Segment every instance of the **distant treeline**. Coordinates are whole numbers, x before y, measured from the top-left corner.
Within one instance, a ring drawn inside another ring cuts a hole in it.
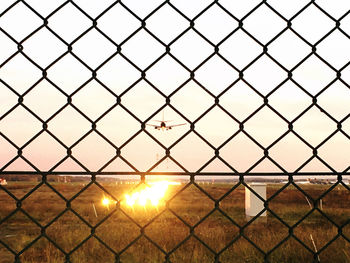
[[[68,176],[52,175],[48,175],[47,177],[47,181],[50,182],[77,182],[90,181],[90,177],[84,176]],[[8,181],[41,181],[43,176],[39,175],[19,174],[7,174],[5,175],[0,175],[0,178],[6,179]],[[119,179],[111,177],[98,177],[98,181],[108,182],[112,182],[119,181]]]
[[[0,175],[0,178],[6,179],[8,181],[38,181],[39,177],[41,180],[41,176],[35,175],[16,174],[7,174],[5,175]]]
[[[72,176],[54,175],[47,175],[47,182],[86,182],[90,181],[90,177],[88,176],[70,175]],[[42,175],[18,174],[7,174],[5,175],[0,175],[0,178],[6,179],[8,181],[42,181]],[[245,177],[244,180],[247,183],[255,182],[268,183],[285,183],[286,179],[275,178],[271,177],[269,178]],[[201,178],[196,178],[196,182],[209,183],[238,183],[238,178],[228,179],[230,178],[217,178],[213,177],[205,179]],[[107,177],[109,176],[97,176],[97,181],[102,182],[109,182],[140,181],[137,179],[123,179],[117,178],[113,176]],[[173,178],[177,181],[185,183],[188,182],[188,179]],[[306,181],[306,178],[294,178],[294,182]],[[319,177],[318,182],[326,179],[320,178]]]

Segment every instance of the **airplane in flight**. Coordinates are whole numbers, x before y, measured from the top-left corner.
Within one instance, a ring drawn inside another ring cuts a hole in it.
[[[164,112],[163,110],[162,119],[163,120],[153,120],[153,121],[161,123],[158,125],[148,124],[146,125],[151,126],[158,130],[162,130],[162,131],[166,130],[170,130],[174,127],[185,125],[186,123],[170,125],[167,125],[167,123],[173,121],[171,120],[164,120]]]

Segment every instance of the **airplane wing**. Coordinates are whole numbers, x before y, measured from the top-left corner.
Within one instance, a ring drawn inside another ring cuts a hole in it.
[[[187,124],[185,123],[181,124],[178,124],[167,126],[169,128],[180,126],[185,125]]]
[[[164,123],[168,122],[171,122],[172,120],[163,121],[159,120],[153,120],[151,121],[160,122],[166,122]]]
[[[145,125],[151,126],[157,128],[159,128],[159,126],[157,125],[147,124]]]

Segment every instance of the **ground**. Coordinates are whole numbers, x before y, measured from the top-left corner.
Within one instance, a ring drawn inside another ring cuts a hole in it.
[[[312,251],[320,251],[319,258],[320,262],[350,262],[350,224],[344,225],[340,236],[336,227],[350,222],[350,191],[342,185],[317,185],[307,184],[287,187],[270,201],[268,207],[273,211],[267,213],[267,217],[259,219],[245,227],[241,235],[239,227],[247,224],[244,207],[244,186],[240,185],[231,192],[235,184],[211,184],[197,183],[201,188],[211,196],[208,196],[195,185],[169,186],[166,199],[171,199],[167,208],[164,201],[157,208],[147,207],[137,207],[133,209],[121,203],[118,210],[113,203],[108,207],[102,205],[101,200],[106,195],[97,185],[92,185],[71,201],[71,207],[75,212],[67,208],[66,203],[47,185],[41,185],[21,203],[21,207],[17,208],[16,203],[4,190],[0,188],[0,221],[7,218],[0,226],[0,263],[15,262],[15,257],[1,243],[5,243],[15,252],[21,251],[25,246],[30,245],[20,256],[20,262],[65,262],[65,256],[50,240],[70,254],[70,262],[117,262],[115,255],[103,243],[119,254],[120,262],[164,262],[166,258],[164,253],[169,253],[169,262],[215,262],[215,253],[219,253],[219,262],[264,262],[264,253],[267,253],[267,262],[313,262],[314,258]],[[51,186],[68,199],[72,198],[84,187],[88,186],[87,182],[64,183],[50,182]],[[18,198],[22,198],[38,184],[34,182],[10,182],[5,188]],[[101,182],[102,186],[116,198],[122,198],[125,194],[135,188],[135,184],[118,184],[114,182]],[[296,188],[301,187],[311,198],[318,198],[325,190],[330,192],[322,198],[322,210],[308,214],[313,204]],[[267,184],[267,197],[269,198],[285,185],[282,184]],[[30,243],[41,235],[41,228],[27,217],[30,216],[43,226],[47,226],[44,237],[39,238],[34,244]],[[212,199],[216,200],[226,195],[219,203],[220,210],[214,210],[215,203]],[[289,234],[288,225],[293,227],[293,237],[286,239]],[[96,228],[90,239],[91,230],[82,220]],[[78,245],[87,238],[87,243]],[[194,236],[189,236],[192,229]],[[7,217],[17,209],[17,212]],[[303,218],[302,222],[296,223]]]

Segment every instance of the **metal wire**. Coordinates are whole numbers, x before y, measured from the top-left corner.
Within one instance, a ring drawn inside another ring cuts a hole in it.
[[[24,0],[17,0],[0,14],[0,18],[9,12],[18,4],[24,4],[43,23],[19,42],[1,26],[0,31],[17,45],[17,51],[0,64],[0,68],[10,62],[16,55],[21,54],[42,73],[42,77],[26,91],[22,94],[1,78],[0,82],[18,97],[18,103],[0,117],[1,121],[19,107],[23,108],[42,124],[42,129],[21,147],[17,145],[0,130],[0,136],[17,149],[17,156],[0,168],[0,175],[13,174],[21,174],[40,175],[43,180],[22,198],[18,198],[5,187],[0,186],[0,190],[5,192],[16,201],[17,208],[0,221],[0,226],[16,213],[21,212],[41,229],[41,234],[17,253],[0,238],[0,244],[13,254],[16,262],[20,262],[20,256],[41,238],[45,238],[64,254],[67,262],[71,262],[71,255],[91,238],[95,238],[115,256],[115,262],[121,262],[120,256],[143,236],[164,254],[164,262],[170,262],[170,256],[190,238],[196,239],[213,254],[216,262],[220,262],[220,255],[239,239],[243,238],[264,255],[264,261],[269,263],[269,256],[279,247],[292,237],[314,256],[314,261],[318,262],[318,255],[333,243],[338,237],[342,237],[349,243],[350,239],[343,234],[343,228],[349,224],[350,220],[341,225],[337,223],[316,205],[303,217],[291,226],[269,208],[269,202],[289,186],[293,186],[315,204],[337,186],[341,185],[349,191],[349,187],[343,181],[343,176],[350,175],[350,164],[344,171],[338,171],[318,155],[318,149],[339,132],[350,140],[350,136],[342,129],[342,124],[349,118],[349,114],[339,121],[318,104],[318,97],[323,93],[337,80],[350,89],[349,84],[342,79],[342,71],[349,65],[350,61],[338,70],[324,58],[317,53],[317,47],[337,29],[350,40],[349,35],[340,28],[340,23],[350,12],[349,10],[337,20],[313,0],[307,3],[288,20],[265,0],[259,3],[240,19],[228,10],[217,0],[213,1],[192,19],[169,0],[164,1],[144,18],[140,17],[122,1],[115,1],[96,17],[92,17],[73,1],[67,0],[45,17]],[[145,175],[183,175],[190,176],[190,182],[183,187],[167,203],[167,207],[142,227],[120,207],[120,200],[115,197],[96,180],[96,175],[140,175],[140,184],[145,183]],[[95,225],[90,223],[71,207],[72,201],[94,184],[115,200],[118,204],[108,215]],[[140,235],[121,251],[116,251],[95,234],[95,230],[117,211],[120,211],[132,222],[140,228]],[[242,226],[221,209],[220,202],[241,185],[245,186],[264,202],[266,208]],[[46,229],[69,210],[90,228],[91,234],[69,251],[65,251],[46,233]],[[166,251],[145,233],[145,228],[162,215],[165,211],[169,211],[190,230],[190,234],[170,251]],[[294,229],[309,215],[315,211],[318,212],[339,230],[337,236],[315,252],[294,234]],[[66,208],[47,224],[41,224],[22,208],[22,203],[42,185],[46,185],[66,203]],[[288,229],[289,235],[266,253],[245,234],[244,230],[266,211],[267,211]],[[146,124],[166,107],[169,107],[190,124],[190,129],[168,148],[146,129]],[[216,251],[196,234],[193,230],[215,212],[219,212],[239,229],[239,234],[220,251]],[[67,103],[45,121],[24,104],[24,97],[43,80],[46,80],[66,97]],[[90,71],[91,78],[75,90],[72,94],[68,94],[46,75],[49,69],[67,55],[71,55]],[[215,207],[194,225],[190,224],[168,206],[175,198],[190,186],[194,186],[214,203]],[[140,129],[119,147],[98,130],[98,122],[118,105],[139,122]],[[242,81],[252,89],[265,103],[241,122],[220,104],[220,98],[230,90],[238,81]],[[215,95],[195,78],[195,73],[216,54],[240,74],[238,78],[219,94]],[[42,171],[26,158],[22,153],[27,146],[45,132],[66,149],[66,156],[48,171]],[[190,133],[194,133],[213,150],[214,156],[194,173],[189,171],[171,155],[171,150]],[[92,172],[72,154],[72,150],[92,132],[96,133],[115,149],[116,154],[98,170]],[[44,27],[66,46],[66,51],[44,68],[26,54],[22,44]],[[217,147],[213,145],[195,129],[196,124],[215,107],[219,107],[239,126],[239,130]],[[93,80],[97,82],[115,98],[115,104],[94,121],[77,107],[72,100],[75,94]],[[302,112],[291,121],[287,120],[281,113],[269,104],[269,97],[273,94],[287,81],[294,82],[313,102]],[[245,124],[263,108],[268,108],[286,122],[288,130],[268,146],[264,146],[245,130]],[[319,92],[315,96],[311,94],[293,78],[293,72],[298,68],[313,54],[335,72],[336,77]],[[220,150],[239,134],[244,134],[264,152],[264,156],[256,162],[244,172],[239,172],[220,155]],[[145,133],[165,151],[166,155],[148,170],[140,171],[122,155],[122,149],[135,139],[140,133]],[[98,70],[117,55],[121,56],[139,72],[141,77],[119,95],[115,94],[97,75]],[[190,77],[167,96],[147,78],[147,72],[167,54],[189,73]],[[289,134],[293,134],[313,152],[312,156],[293,172],[289,172],[269,155],[269,150]],[[69,106],[74,108],[91,125],[91,129],[69,147],[49,129],[50,122]],[[192,121],[171,103],[172,97],[180,91],[189,81],[193,81],[204,91],[211,96],[214,102],[207,110],[196,119]],[[123,97],[141,81],[145,81],[160,95],[164,98],[165,103],[143,121],[122,103]],[[302,137],[293,127],[294,123],[309,111],[312,107],[316,107],[335,124],[336,128],[331,134],[315,147]],[[244,78],[244,73],[264,55],[269,58],[286,73],[287,77],[266,95],[262,94]],[[92,30],[96,30],[115,47],[116,51],[96,68],[92,68],[81,59],[74,50],[74,44]],[[220,46],[240,29],[264,50],[248,63],[243,69],[239,69],[220,53]],[[290,30],[312,50],[289,71],[281,63],[268,52],[269,46],[277,40],[286,30]],[[207,10],[214,6],[218,7],[238,23],[238,27],[231,32],[218,43],[214,44],[194,26],[196,22]],[[164,48],[164,52],[147,67],[143,69],[123,53],[123,46],[141,30],[145,30]],[[68,4],[72,4],[84,16],[90,21],[91,26],[69,43],[50,27],[49,19]],[[139,27],[121,42],[117,43],[99,28],[98,20],[117,4],[121,6],[140,23]],[[180,61],[172,52],[172,46],[190,30],[196,32],[212,49],[212,53],[196,67],[192,70]],[[146,21],[164,6],[168,6],[188,22],[188,27],[167,44],[147,28]],[[306,9],[313,6],[334,22],[333,28],[313,44],[292,28],[293,21]],[[285,27],[264,45],[257,38],[245,29],[244,23],[260,6],[265,6],[285,22]],[[58,175],[88,175],[92,181],[71,198],[64,197],[47,179],[48,175]],[[266,200],[259,196],[245,181],[248,176],[288,176],[288,183]],[[315,200],[295,183],[295,176],[332,175],[337,176],[337,182]],[[219,199],[214,198],[196,182],[196,176],[238,176],[240,181]],[[181,168],[184,172],[156,172],[152,171],[168,157]],[[104,172],[105,168],[118,157],[132,168],[134,172],[124,172],[120,171]],[[82,172],[54,172],[57,167],[69,158],[73,159],[82,168]],[[252,172],[263,160],[269,160],[282,171],[277,173],[262,173]],[[205,172],[203,171],[214,159],[219,159],[229,167],[232,172]],[[328,168],[331,172],[300,172],[313,159],[317,159]],[[18,159],[23,159],[35,172],[5,170]]]

